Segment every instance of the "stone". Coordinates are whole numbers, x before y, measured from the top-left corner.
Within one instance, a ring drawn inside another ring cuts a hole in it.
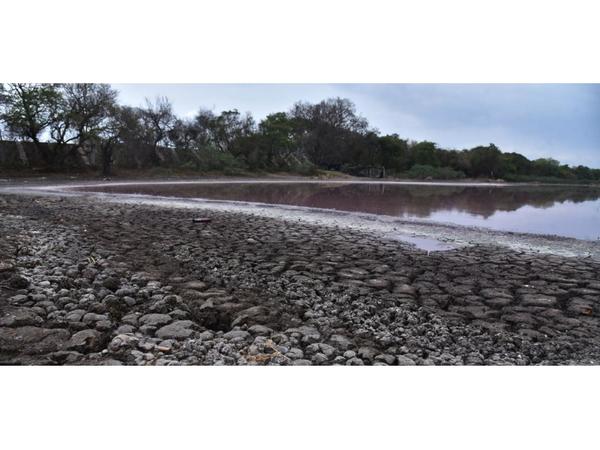
[[[102,350],[106,341],[104,334],[96,330],[88,329],[77,332],[73,335],[69,341],[67,348],[83,353],[96,352]]]
[[[109,320],[109,316],[102,314],[91,313],[87,313],[83,316],[82,321],[85,323],[89,323],[101,321],[105,320]]]
[[[539,294],[524,294],[521,299],[521,304],[524,306],[532,306],[547,307],[549,308],[554,306],[558,303],[556,297]]]
[[[567,311],[573,314],[578,315],[583,315],[590,316],[594,314],[594,308],[596,305],[592,301],[579,298],[573,298],[568,302]]]
[[[316,364],[322,364],[327,362],[328,361],[328,357],[322,353],[316,353],[311,359],[312,362]]]
[[[402,285],[397,285],[393,290],[394,293],[399,294],[403,294],[408,295],[413,297],[416,296],[417,292],[416,288],[407,284],[400,284]]]
[[[338,334],[335,334],[330,337],[329,342],[331,342],[334,346],[342,351],[346,351],[348,349],[352,346],[352,342],[346,337]]]
[[[362,360],[373,361],[376,355],[380,353],[380,352],[373,348],[364,346],[359,348],[357,354]]]
[[[149,326],[155,327],[159,327],[165,325],[169,323],[173,320],[168,314],[152,313],[140,317],[138,320],[139,324]]]
[[[4,315],[0,319],[0,327],[4,326],[15,327],[28,325],[33,326],[39,325],[43,323],[43,319],[30,308],[18,307],[8,307],[4,309]]]
[[[112,352],[118,352],[122,350],[127,349],[136,348],[139,340],[137,337],[131,334],[119,334],[112,339],[108,346],[108,350]]]
[[[30,281],[25,277],[16,273],[9,278],[8,283],[10,287],[17,289],[22,289],[26,288],[30,285]]]
[[[182,286],[186,289],[194,290],[199,291],[205,290],[207,286],[204,282],[198,280],[194,280],[192,281],[188,281]]]
[[[291,364],[294,366],[308,366],[312,365],[312,362],[310,360],[302,359],[295,359],[297,360],[293,360]]]
[[[120,281],[118,278],[114,277],[108,277],[102,282],[102,286],[109,290],[114,291],[118,290],[120,286]]]
[[[304,354],[302,350],[298,348],[290,348],[286,354],[287,357],[294,360],[298,359],[302,359],[304,358]]]
[[[30,300],[29,299],[27,295],[19,294],[20,295],[16,295],[9,298],[9,302],[10,304],[14,304],[16,305],[25,303]]]
[[[0,328],[0,354],[17,352],[28,355],[48,353],[57,351],[62,349],[70,337],[70,333],[64,329],[51,329],[29,326],[10,328],[8,327]]]
[[[156,336],[161,339],[184,339],[189,337],[193,334],[193,330],[189,329],[195,324],[191,321],[187,320],[180,320],[172,323],[161,328],[156,332]]]
[[[351,366],[363,366],[364,364],[364,362],[360,359],[355,357],[346,361],[346,365]]]
[[[250,327],[249,326],[248,330],[250,333],[256,336],[267,336],[271,334],[272,334],[273,330],[272,329],[262,325],[254,325]]]
[[[233,330],[228,332],[223,335],[224,338],[230,340],[247,340],[251,338],[251,334],[246,331],[240,330]]]
[[[403,355],[397,355],[396,358],[397,364],[401,366],[412,366],[416,365],[415,361]]]

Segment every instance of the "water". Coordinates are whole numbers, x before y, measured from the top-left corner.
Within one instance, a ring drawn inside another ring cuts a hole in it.
[[[84,187],[78,190],[221,200],[230,200],[270,204],[293,205],[353,212],[359,212],[462,225],[487,227],[496,230],[556,235],[589,240],[600,239],[600,188],[564,186],[514,186],[415,184],[362,183],[284,183],[280,182],[274,183],[208,183],[160,183],[92,186]]]

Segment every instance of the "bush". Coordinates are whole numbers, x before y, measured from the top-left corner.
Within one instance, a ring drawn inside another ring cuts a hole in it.
[[[461,171],[457,171],[447,167],[435,167],[428,165],[414,165],[409,171],[404,174],[407,178],[422,179],[431,178],[441,180],[449,180],[465,178],[465,174]]]

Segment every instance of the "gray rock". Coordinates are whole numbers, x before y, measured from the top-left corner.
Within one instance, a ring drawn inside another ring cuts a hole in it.
[[[250,327],[249,326],[248,330],[250,333],[256,336],[267,336],[271,334],[272,334],[273,330],[272,329],[262,325],[254,325]]]
[[[375,349],[371,347],[360,347],[357,353],[360,358],[367,361],[372,361],[376,358],[374,357],[380,353],[380,352]]]
[[[184,339],[189,337],[193,334],[193,330],[189,329],[195,324],[191,321],[187,320],[183,320],[174,322],[161,328],[156,332],[156,336],[161,339]]]
[[[352,342],[346,337],[341,335],[335,334],[330,337],[329,341],[336,347],[342,351],[346,351],[347,350],[352,346]]]
[[[522,296],[521,303],[524,306],[532,306],[549,307],[553,307],[557,304],[557,300],[555,297],[538,294],[526,294]]]
[[[251,335],[247,331],[239,330],[233,330],[228,332],[223,335],[224,338],[230,340],[247,340],[251,339]]]
[[[346,365],[351,366],[363,366],[364,364],[364,363],[361,359],[354,357],[355,358],[350,358],[350,359],[346,361]]]
[[[108,346],[109,351],[114,352],[119,352],[123,350],[129,349],[136,348],[139,340],[136,336],[129,334],[120,334],[115,336],[112,340]]]
[[[312,362],[316,364],[322,364],[327,362],[328,361],[328,357],[322,353],[316,353],[311,359]]]
[[[5,326],[13,327],[30,325],[31,326],[39,325],[44,322],[42,318],[29,308],[19,307],[8,307],[4,309],[4,315],[0,319],[0,327]]]
[[[23,326],[25,327],[11,328],[5,327],[0,329],[0,354],[5,353],[18,352],[27,355],[39,354],[53,352],[61,350],[71,335],[67,330],[61,329],[49,329],[30,326]]]
[[[83,316],[82,321],[85,323],[91,323],[105,320],[109,320],[109,316],[102,314],[91,313],[87,313]]]
[[[77,332],[73,335],[68,343],[67,348],[84,353],[100,351],[104,346],[106,339],[104,334],[96,330],[88,329]]]
[[[403,366],[412,366],[416,365],[415,361],[403,355],[397,355],[396,357],[397,363],[398,365]]]
[[[159,327],[170,323],[173,319],[167,314],[151,313],[153,314],[146,314],[138,319],[139,324],[144,325],[155,327]]]
[[[312,365],[312,362],[310,360],[302,359],[295,359],[297,360],[293,360],[291,364],[295,366],[308,366]]]

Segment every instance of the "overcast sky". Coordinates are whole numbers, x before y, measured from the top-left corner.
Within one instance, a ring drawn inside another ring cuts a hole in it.
[[[600,169],[600,85],[564,84],[299,84],[115,84],[122,103],[137,106],[143,105],[145,97],[168,96],[179,116],[192,116],[199,108],[210,109],[216,112],[236,108],[242,112],[251,112],[258,121],[271,112],[286,111],[298,100],[316,102],[329,97],[346,97],[354,102],[359,113],[368,119],[371,125],[384,133],[396,133],[405,138],[434,141],[443,147],[460,149],[493,142],[504,151],[516,151],[532,159],[549,156],[571,165],[583,164]]]

